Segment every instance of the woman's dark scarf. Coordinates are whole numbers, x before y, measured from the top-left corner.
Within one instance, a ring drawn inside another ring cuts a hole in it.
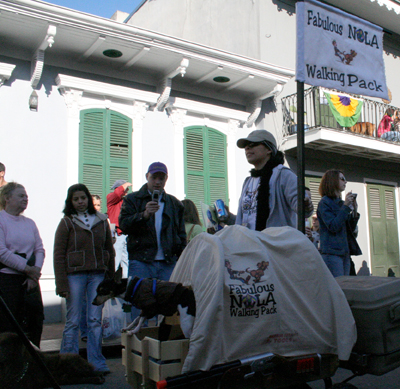
[[[284,164],[284,158],[282,153],[279,150],[276,155],[270,158],[270,159],[263,168],[259,170],[253,169],[250,171],[251,177],[260,177],[260,184],[258,189],[257,202],[256,230],[261,231],[265,229],[268,218],[270,213],[269,204],[269,199],[270,189],[269,185],[270,179],[272,175],[273,169],[280,164]]]

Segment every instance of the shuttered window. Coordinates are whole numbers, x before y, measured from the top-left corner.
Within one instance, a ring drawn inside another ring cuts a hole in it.
[[[321,177],[313,177],[309,176],[311,177],[305,177],[305,186],[309,188],[310,189],[312,201],[314,205],[314,214],[315,212],[316,214],[318,205],[321,199],[321,197],[319,193],[319,188],[321,180]]]
[[[229,205],[228,187],[227,158],[226,136],[218,131],[207,127],[190,127],[185,129],[184,145],[185,159],[185,189],[186,197],[195,203],[201,217],[201,201],[209,205],[213,204],[215,200],[222,199],[226,205]]]
[[[80,116],[80,145],[79,168],[79,182],[84,183],[92,194],[96,194],[100,196],[102,200],[102,210],[106,212],[106,195],[110,192],[110,188],[116,179],[122,179],[131,182],[131,139],[132,127],[131,120],[125,116],[117,112],[103,109],[82,110]]]

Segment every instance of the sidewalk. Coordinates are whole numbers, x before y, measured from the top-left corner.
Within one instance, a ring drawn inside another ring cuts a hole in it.
[[[47,353],[55,353],[59,352],[65,323],[53,323],[51,324],[44,324],[43,329],[40,346],[41,351]],[[119,338],[114,340],[106,341],[103,340],[102,351],[103,349],[103,354],[106,358],[110,358],[121,357],[121,353],[122,347]],[[79,343],[80,353],[85,354],[86,350],[86,343],[80,340]]]
[[[118,340],[103,342],[102,348],[103,354],[107,359],[107,364],[111,372],[112,373],[105,377],[106,381],[103,385],[92,385],[86,384],[62,386],[66,389],[87,389],[91,388],[104,389],[132,389],[132,387],[127,383],[125,373],[125,368],[122,364],[121,352],[122,348],[119,338]],[[53,324],[45,324],[43,330],[41,341],[41,351],[48,353],[59,353],[64,325],[64,323],[55,323]],[[80,341],[80,354],[86,355],[86,343]]]

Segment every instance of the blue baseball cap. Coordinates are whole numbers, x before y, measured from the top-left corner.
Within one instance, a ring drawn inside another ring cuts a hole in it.
[[[164,163],[158,162],[154,162],[149,166],[147,174],[148,173],[149,173],[153,174],[159,172],[161,172],[167,175],[168,175],[168,171],[166,166]]]

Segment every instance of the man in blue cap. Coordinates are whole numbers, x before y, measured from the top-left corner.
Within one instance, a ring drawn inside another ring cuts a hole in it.
[[[164,188],[168,178],[168,171],[166,165],[160,162],[155,162],[150,165],[146,174],[147,183],[142,186],[139,191],[127,195],[124,199],[119,218],[119,227],[127,236],[127,246],[129,257],[129,267],[128,276],[137,276],[145,278],[155,278],[168,281],[176,262],[186,245],[186,234],[183,216],[184,208],[181,202],[173,196],[166,193]]]

